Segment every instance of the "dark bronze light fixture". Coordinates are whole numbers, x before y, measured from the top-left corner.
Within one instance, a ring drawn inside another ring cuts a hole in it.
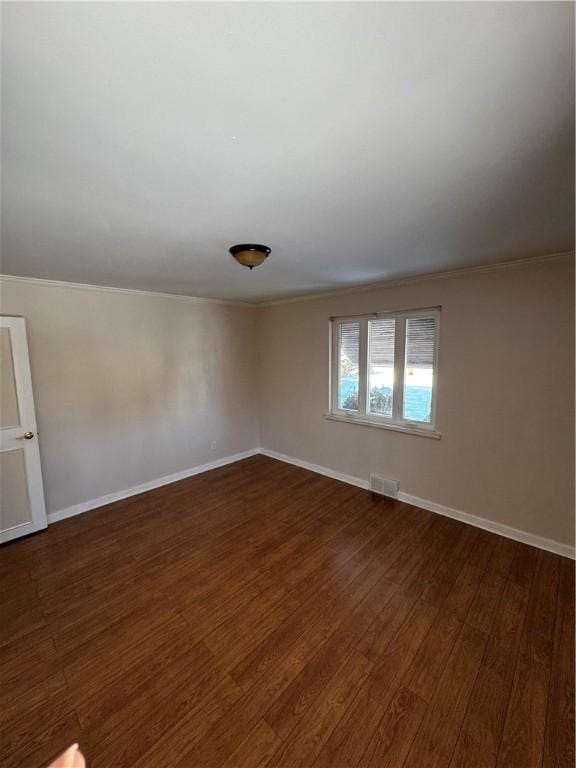
[[[247,267],[251,270],[256,266],[260,266],[271,252],[271,249],[267,246],[259,244],[240,244],[232,246],[229,250],[233,257],[242,265]]]

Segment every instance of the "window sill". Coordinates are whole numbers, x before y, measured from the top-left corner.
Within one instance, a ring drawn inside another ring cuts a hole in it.
[[[441,439],[441,433],[431,429],[424,429],[413,426],[378,422],[370,419],[348,415],[329,413],[325,413],[324,416],[326,419],[341,422],[349,423],[361,426],[365,426],[399,432],[406,434],[421,436],[438,440]]]

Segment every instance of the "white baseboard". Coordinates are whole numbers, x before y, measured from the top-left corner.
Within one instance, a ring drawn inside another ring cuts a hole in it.
[[[47,517],[50,524],[132,496],[211,470],[220,467],[233,463],[260,453],[260,448],[255,448],[185,470],[175,473],[120,491],[112,493],[71,506],[63,509],[48,513]]]
[[[256,455],[261,454],[363,489],[369,489],[368,481],[265,448],[255,448],[150,481],[130,488],[93,499],[47,514],[48,522],[50,524],[147,491]],[[563,556],[575,559],[575,547],[558,542],[458,510],[400,491],[398,498],[401,501],[523,543]]]
[[[575,559],[575,547],[522,531],[518,529],[492,521],[424,499],[400,491],[398,498],[401,501],[488,531],[568,558]],[[261,447],[260,452],[264,455],[364,489],[369,489],[368,481],[280,453]]]
[[[328,468],[305,461],[274,451],[262,447],[259,452],[264,455],[311,471],[364,489],[368,489],[369,485],[368,481],[348,475],[339,472]]]
[[[568,558],[575,559],[575,547],[533,534],[468,513],[438,504],[400,491],[399,500],[441,515],[446,516],[488,531]]]

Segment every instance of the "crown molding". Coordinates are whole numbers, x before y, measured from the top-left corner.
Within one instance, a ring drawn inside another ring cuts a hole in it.
[[[106,286],[52,280],[11,275],[0,274],[0,284],[7,282],[20,283],[50,287],[54,287],[131,295],[141,295],[180,300],[190,303],[223,305],[250,308],[254,309],[257,305],[250,302],[191,296],[187,295]]]
[[[460,277],[464,277],[471,274],[493,272],[509,269],[526,267],[536,264],[570,257],[574,258],[574,250],[556,253],[529,257],[486,265],[476,265],[429,273],[425,273],[401,278],[392,278],[387,280],[342,288],[259,302],[255,305],[262,308],[309,301],[372,291],[423,282]]]
[[[462,277],[472,274],[527,267],[531,265],[570,257],[574,258],[574,250],[530,257],[486,265],[479,265],[421,274],[329,290],[269,300],[253,301],[230,300],[142,290],[53,280],[4,274],[0,273],[0,285],[5,282],[21,283],[51,287],[58,287],[132,295],[141,295],[180,300],[190,303],[223,305],[250,308],[263,308],[372,291],[434,280]]]

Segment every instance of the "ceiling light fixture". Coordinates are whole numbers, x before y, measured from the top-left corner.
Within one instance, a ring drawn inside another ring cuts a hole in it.
[[[271,249],[267,246],[259,244],[240,244],[232,246],[229,250],[233,257],[242,265],[247,267],[251,270],[256,266],[260,266],[271,252]]]

